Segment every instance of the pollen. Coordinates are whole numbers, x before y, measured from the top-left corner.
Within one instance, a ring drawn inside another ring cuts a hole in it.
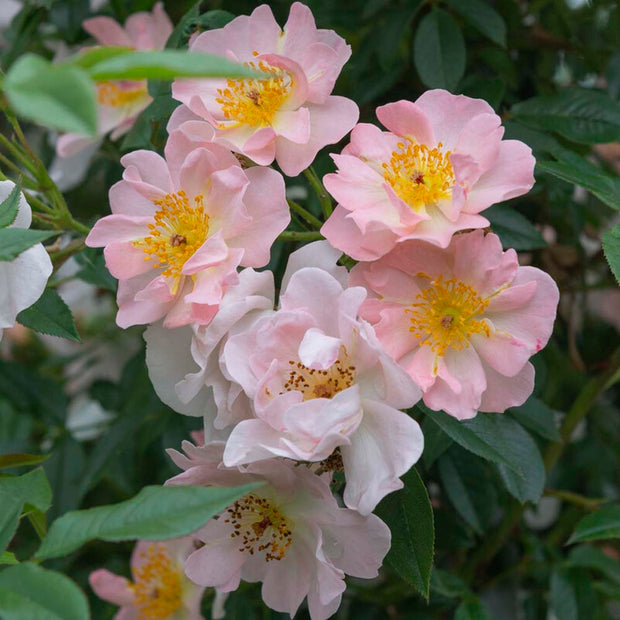
[[[97,83],[96,88],[96,94],[98,103],[102,105],[114,107],[119,107],[131,104],[144,97],[148,94],[146,84],[139,82],[135,82],[136,86],[129,89],[121,89],[115,82],[107,81]]]
[[[232,527],[231,537],[240,541],[239,551],[251,554],[263,554],[265,562],[278,561],[283,558],[292,542],[292,524],[282,513],[279,508],[266,498],[251,493],[236,502],[227,509],[223,518],[225,523],[230,523]]]
[[[437,203],[442,200],[451,198],[452,190],[455,180],[453,168],[449,158],[450,151],[443,152],[443,146],[440,141],[436,148],[430,149],[425,144],[416,144],[407,138],[406,142],[400,142],[397,150],[393,152],[389,163],[382,163],[384,180],[394,189],[396,194],[414,210],[421,210],[425,205]]]
[[[154,216],[154,222],[148,225],[150,234],[146,237],[133,243],[137,247],[141,247],[147,261],[156,261],[153,266],[163,268],[162,276],[180,277],[182,268],[189,258],[197,251],[207,238],[209,231],[209,216],[205,211],[203,195],[197,195],[192,204],[183,190],[176,193],[166,195],[163,199],[153,201],[158,208]]]
[[[338,393],[349,387],[355,382],[356,374],[356,367],[348,364],[346,350],[342,345],[340,357],[328,369],[316,369],[310,368],[298,361],[291,360],[287,361],[290,367],[281,394],[288,391],[301,391],[304,401],[319,398],[332,398]]]
[[[236,121],[237,125],[247,125],[253,127],[262,127],[271,125],[275,115],[288,97],[293,87],[293,78],[285,71],[271,66],[263,61],[243,63],[249,68],[271,73],[270,77],[266,79],[227,80],[226,87],[217,91],[218,95],[216,102],[220,104],[223,115],[228,120]]]
[[[444,356],[448,349],[461,350],[469,346],[469,338],[476,333],[489,337],[490,331],[488,324],[480,318],[490,301],[484,300],[471,286],[456,279],[445,279],[441,276],[434,280],[425,274],[419,273],[419,277],[429,280],[430,285],[415,297],[417,301],[404,311],[411,316],[411,325],[409,329],[420,342],[420,346],[427,345],[439,356]]]
[[[135,603],[138,620],[152,620],[168,618],[182,605],[182,569],[170,556],[165,546],[159,543],[152,543],[141,555],[141,564],[133,570],[134,574],[134,582],[132,586],[135,596]]]

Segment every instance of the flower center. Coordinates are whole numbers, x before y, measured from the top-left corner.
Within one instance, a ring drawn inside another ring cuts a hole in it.
[[[98,103],[105,106],[119,107],[131,104],[149,94],[148,93],[146,83],[137,82],[135,87],[127,89],[122,89],[115,82],[107,81],[96,83],[96,94]]]
[[[144,563],[134,570],[134,582],[132,586],[135,596],[135,605],[138,609],[138,620],[151,620],[167,618],[182,605],[182,578],[180,570],[168,553],[164,545],[155,543],[150,545],[146,551],[142,553]]]
[[[252,556],[256,552],[263,552],[265,561],[281,560],[292,542],[292,525],[276,506],[267,499],[251,493],[236,502],[226,510],[224,522],[232,524],[233,530],[231,537],[240,539],[241,546],[238,551],[247,552]]]
[[[330,399],[353,384],[356,376],[356,368],[352,365],[348,365],[346,351],[342,345],[341,355],[344,359],[338,359],[327,369],[312,369],[299,362],[289,360],[290,369],[281,394],[290,391],[301,391],[304,401],[319,398],[326,398]]]
[[[179,276],[186,261],[197,251],[207,238],[209,230],[209,215],[205,212],[203,195],[196,196],[192,206],[184,191],[166,195],[163,199],[153,200],[154,204],[159,207],[154,216],[154,223],[148,225],[151,233],[143,239],[134,242],[135,247],[142,247],[145,254],[145,260],[157,260],[153,267],[164,267],[163,276]]]
[[[275,115],[289,95],[293,85],[293,79],[286,71],[271,66],[262,60],[257,63],[253,62],[247,62],[243,64],[250,68],[272,73],[271,77],[264,79],[227,80],[226,88],[217,90],[218,96],[215,101],[220,104],[225,119],[237,121],[238,125],[248,125],[252,127],[270,126]]]
[[[420,345],[428,345],[437,355],[444,355],[449,347],[458,351],[469,346],[468,338],[476,332],[490,337],[489,327],[485,321],[476,319],[489,304],[489,300],[483,300],[472,287],[456,279],[443,280],[443,276],[433,280],[425,274],[419,273],[418,276],[430,280],[430,286],[416,296],[420,301],[404,311],[411,314],[411,324],[409,331],[421,340]]]
[[[455,180],[452,165],[449,159],[450,151],[443,153],[441,141],[436,148],[430,149],[425,144],[417,144],[406,138],[406,142],[398,143],[399,150],[393,152],[390,162],[382,164],[384,180],[391,185],[397,195],[413,209],[417,210],[426,205],[450,198]]]

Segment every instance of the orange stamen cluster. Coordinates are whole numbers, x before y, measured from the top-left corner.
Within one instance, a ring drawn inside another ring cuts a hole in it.
[[[303,395],[303,401],[319,398],[332,398],[338,393],[349,387],[354,383],[356,375],[356,367],[346,363],[346,352],[343,353],[344,361],[338,359],[328,369],[317,369],[309,368],[298,361],[289,360],[288,362],[291,367],[281,393],[288,391],[300,391]]]
[[[384,180],[391,185],[397,195],[413,209],[418,210],[429,204],[452,197],[452,188],[455,182],[453,167],[449,159],[450,151],[443,153],[441,141],[436,148],[430,149],[425,144],[417,144],[408,139],[398,144],[398,150],[393,152],[390,162],[382,164]]]
[[[278,561],[284,557],[288,548],[292,542],[292,526],[289,520],[267,499],[251,493],[236,502],[226,510],[225,523],[231,523],[233,528],[231,537],[240,539],[241,546],[238,550],[253,555],[257,552],[264,553],[265,562]]]
[[[469,346],[469,339],[475,332],[490,337],[490,328],[486,322],[475,318],[483,313],[490,301],[480,297],[472,287],[456,279],[444,280],[442,276],[433,280],[425,274],[417,275],[430,280],[430,285],[415,297],[421,300],[404,311],[411,314],[411,325],[409,329],[420,341],[420,345],[427,345],[438,355],[443,356],[449,348],[460,350]]]
[[[250,68],[272,73],[271,77],[264,79],[227,80],[226,88],[217,90],[218,96],[215,101],[220,104],[225,119],[237,121],[238,125],[248,125],[252,127],[261,127],[271,125],[275,115],[289,95],[293,85],[293,79],[288,73],[281,69],[277,69],[262,61],[257,62],[249,62],[243,63]]]
[[[182,570],[170,556],[167,551],[165,546],[159,543],[152,543],[142,555],[143,563],[133,570],[134,574],[134,582],[132,586],[135,596],[135,603],[138,620],[152,620],[168,618],[182,605]]]
[[[101,105],[116,107],[128,105],[148,95],[146,83],[136,82],[136,87],[129,89],[122,89],[116,83],[107,81],[97,83],[96,88],[97,101]]]
[[[134,242],[134,246],[141,247],[145,254],[145,260],[158,260],[154,267],[164,267],[163,275],[178,277],[186,261],[197,251],[207,238],[209,230],[209,216],[204,209],[204,200],[202,195],[196,196],[192,206],[184,191],[180,191],[176,193],[166,195],[163,199],[153,200],[154,204],[159,207],[154,216],[154,223],[148,225],[151,233],[143,239]]]

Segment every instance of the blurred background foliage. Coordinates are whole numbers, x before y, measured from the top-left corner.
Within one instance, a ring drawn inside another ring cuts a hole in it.
[[[505,122],[507,136],[529,143],[537,158],[536,185],[528,195],[490,209],[489,218],[506,246],[518,249],[522,263],[532,263],[550,272],[562,290],[556,329],[548,347],[534,358],[537,374],[535,394],[524,406],[505,415],[529,437],[520,456],[531,488],[514,489],[501,467],[467,449],[467,440],[455,441],[449,427],[418,410],[411,412],[423,422],[427,449],[417,468],[430,493],[435,519],[435,565],[428,602],[389,568],[375,583],[351,580],[339,618],[499,618],[620,618],[620,549],[617,540],[564,546],[579,521],[609,501],[617,502],[620,485],[620,417],[617,406],[618,330],[620,326],[620,292],[605,260],[600,235],[619,222],[620,190],[620,9],[616,0],[345,0],[308,0],[320,27],[334,29],[350,43],[354,52],[335,89],[359,103],[363,122],[375,122],[375,107],[401,98],[415,100],[425,89],[437,87],[487,100]],[[37,335],[19,326],[6,334],[0,346],[0,452],[51,453],[44,466],[54,494],[48,520],[73,509],[120,501],[132,496],[145,484],[159,484],[177,472],[163,449],[177,446],[200,421],[173,413],[154,395],[146,372],[140,328],[123,331],[115,326],[114,282],[106,272],[100,251],[87,250],[62,266],[52,283],[72,310],[83,344]],[[152,8],[152,0],[112,0],[91,5],[87,0],[25,0],[2,32],[0,62],[4,71],[27,50],[51,58],[90,43],[80,23],[94,14],[107,14],[122,22],[132,13]],[[108,212],[107,190],[121,176],[120,155],[135,148],[163,149],[166,120],[174,106],[168,82],[148,85],[155,100],[120,144],[106,141],[92,161],[83,181],[65,193],[73,215],[88,224]],[[48,566],[67,573],[89,593],[93,619],[111,618],[115,610],[91,595],[86,581],[90,571],[101,566],[127,575],[130,545],[95,542]],[[236,0],[226,2],[169,0],[164,5],[178,29],[171,43],[182,48],[193,32],[223,25],[235,15],[250,13],[258,3]],[[227,603],[227,617],[243,619],[286,617],[264,609],[256,585],[243,584]],[[19,558],[29,557],[39,542],[32,519],[23,519],[9,550]],[[51,166],[54,157],[53,136],[31,125],[27,136]],[[319,215],[320,207],[302,177],[289,181],[289,191]],[[280,274],[294,243],[276,244],[269,268]],[[285,22],[291,2],[269,2],[281,25]],[[320,175],[334,169],[326,151],[314,163]]]

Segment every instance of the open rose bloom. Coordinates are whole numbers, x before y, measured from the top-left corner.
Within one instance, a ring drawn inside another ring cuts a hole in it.
[[[551,334],[559,296],[557,287],[549,275],[534,267],[520,267],[514,250],[503,251],[497,235],[477,231],[456,236],[446,251],[426,242],[413,241],[402,243],[379,261],[356,265],[351,274],[352,282],[367,286],[372,296],[362,306],[361,314],[374,325],[379,340],[422,389],[425,404],[435,410],[442,409],[460,419],[471,418],[479,411],[500,412],[523,403],[533,391],[534,369],[528,359],[545,346]]]
[[[4,328],[12,327],[15,323],[17,314],[29,307],[37,301],[45,289],[48,280],[52,272],[52,263],[48,254],[42,244],[38,243],[24,251],[11,261],[0,261],[0,340]],[[7,227],[26,229],[30,227],[32,219],[32,211],[24,196],[20,192],[17,213],[14,221]],[[0,203],[7,199],[16,186],[11,180],[0,181]]]
[[[353,510],[339,507],[329,487],[329,474],[317,475],[305,467],[281,460],[271,460],[253,464],[244,469],[226,468],[221,464],[223,444],[212,443],[201,448],[185,441],[182,445],[186,455],[169,450],[174,462],[186,471],[167,482],[176,485],[235,486],[252,482],[264,482],[256,490],[236,501],[215,519],[209,522],[195,535],[205,544],[190,555],[185,564],[186,574],[194,582],[206,587],[212,586],[223,592],[236,591],[241,580],[262,583],[262,598],[269,607],[293,616],[306,596],[311,620],[325,620],[338,610],[345,587],[344,574],[366,578],[376,577],[382,561],[390,546],[390,530],[376,515],[362,516]]]
[[[121,161],[125,168],[123,179],[109,190],[112,214],[100,219],[89,234],[87,244],[92,247],[105,246],[106,265],[112,274],[119,279],[117,323],[122,327],[153,322],[163,318],[165,327],[176,327],[190,323],[208,323],[214,316],[227,286],[238,282],[237,269],[239,265],[257,267],[265,265],[269,260],[271,246],[276,237],[286,226],[290,218],[284,194],[284,184],[281,175],[272,169],[255,167],[243,170],[232,153],[221,146],[199,139],[193,140],[179,130],[168,139],[164,158],[150,151],[137,151],[124,156]]]
[[[446,248],[454,232],[488,226],[489,222],[479,213],[493,204],[524,194],[533,186],[534,159],[530,148],[516,140],[502,140],[504,130],[500,119],[485,101],[433,89],[421,95],[415,102],[400,101],[377,108],[377,117],[389,131],[381,131],[376,125],[358,124],[351,134],[351,143],[338,155],[332,156],[339,170],[324,177],[325,186],[339,204],[321,231],[331,244],[357,260],[366,261],[376,260],[405,240],[418,239]]]
[[[115,80],[96,82],[96,89],[98,120],[97,139],[71,133],[60,137],[57,144],[57,152],[62,157],[69,157],[105,135],[110,134],[110,138],[114,140],[128,132],[134,124],[137,117],[153,100],[147,91],[147,80]],[[123,27],[110,17],[97,17],[83,21],[83,27],[100,45],[125,47],[140,50],[154,50],[163,49],[173,29],[172,23],[165,12],[162,3],[158,1],[151,12],[139,12],[130,16]]]
[[[204,589],[186,577],[184,573],[184,561],[195,549],[196,538],[190,536],[158,542],[143,540],[138,542],[134,548],[131,558],[131,566],[132,580],[116,575],[105,569],[99,569],[90,574],[89,581],[92,588],[100,598],[121,607],[114,620],[204,620],[200,612],[201,601]]]
[[[215,129],[215,140],[261,165],[269,165],[275,160],[286,175],[296,176],[311,164],[320,149],[343,138],[356,123],[359,115],[357,106],[351,99],[330,95],[341,69],[351,54],[350,46],[332,30],[317,30],[313,15],[307,7],[299,3],[293,3],[287,23],[282,30],[276,22],[268,5],[261,5],[249,16],[237,17],[221,29],[204,32],[194,39],[190,49],[221,56],[270,73],[270,77],[264,79],[176,80],[173,85],[173,96],[199,117],[209,122]]]

